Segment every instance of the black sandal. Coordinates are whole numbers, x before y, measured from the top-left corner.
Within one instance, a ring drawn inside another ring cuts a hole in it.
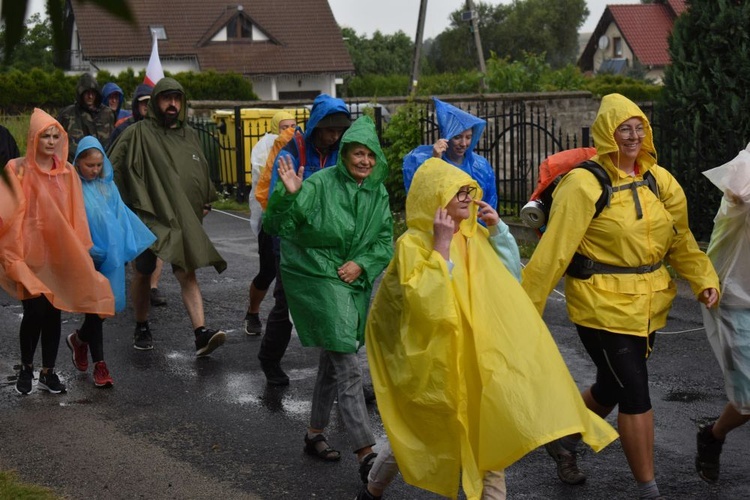
[[[377,453],[371,452],[363,458],[359,466],[359,474],[364,485],[368,484],[368,479],[369,473],[372,468],[377,457]]]
[[[309,455],[315,456],[325,461],[339,461],[341,457],[340,452],[329,446],[324,435],[321,433],[310,439],[306,433],[304,439],[305,445],[304,452]],[[324,447],[320,449],[316,446],[319,443],[323,443]]]

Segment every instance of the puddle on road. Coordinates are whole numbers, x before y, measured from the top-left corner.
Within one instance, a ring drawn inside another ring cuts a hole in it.
[[[702,393],[695,391],[671,391],[662,399],[665,401],[690,403],[696,401],[705,400],[706,396]]]

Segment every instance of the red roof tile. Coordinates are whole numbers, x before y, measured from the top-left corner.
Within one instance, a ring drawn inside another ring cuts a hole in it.
[[[159,25],[165,27],[168,39],[159,41],[159,53],[163,63],[171,59],[197,58],[201,70],[232,71],[248,75],[307,73],[352,73],[354,68],[327,0],[235,0],[228,6],[226,0],[128,0],[136,21],[135,26],[117,19],[90,3],[73,0],[72,4],[84,58],[91,60],[109,60],[118,59],[147,60],[151,51],[151,39],[149,26]],[[272,40],[256,42],[241,40],[222,42],[210,42],[211,38],[239,9]]]
[[[664,66],[670,63],[668,48],[668,40],[673,24],[673,16],[668,6],[659,4],[634,4],[632,5],[610,5],[606,8],[611,12],[614,21],[634,55],[643,65]]]
[[[672,10],[675,14],[675,16],[679,16],[687,9],[686,0],[667,0],[668,5],[670,6]]]

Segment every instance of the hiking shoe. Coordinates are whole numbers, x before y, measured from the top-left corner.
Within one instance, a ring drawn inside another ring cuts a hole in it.
[[[64,384],[61,383],[59,378],[57,374],[51,369],[46,373],[39,372],[38,388],[44,390],[45,390],[53,394],[57,394],[66,392],[66,388]]]
[[[93,376],[94,382],[96,387],[109,388],[113,386],[113,380],[104,361],[100,361],[95,363]]]
[[[244,329],[246,334],[250,336],[256,336],[262,334],[262,324],[259,318],[259,313],[247,313],[244,320]]]
[[[150,288],[150,302],[151,306],[155,306],[156,307],[160,306],[164,306],[168,303],[166,299],[157,288]]]
[[[577,453],[566,450],[560,443],[558,439],[545,445],[545,448],[549,455],[555,460],[557,467],[557,473],[560,480],[567,484],[574,485],[584,484],[586,478],[585,474],[577,468]]]
[[[146,326],[136,326],[134,334],[134,338],[133,347],[139,350],[149,350],[153,349],[152,335],[149,328],[147,324]]]
[[[713,483],[717,481],[719,477],[720,467],[720,456],[724,441],[715,438],[712,432],[713,424],[708,424],[701,427],[697,433],[696,439],[697,441],[697,452],[695,460],[695,466],[699,476],[706,482]]]
[[[195,336],[196,356],[201,357],[206,356],[222,345],[223,345],[226,339],[226,333],[220,330],[215,330],[202,328],[200,332]]]
[[[269,385],[278,386],[285,386],[289,385],[289,377],[282,369],[279,361],[275,361],[262,359],[260,361],[261,367],[265,375]]]
[[[76,369],[83,372],[87,371],[88,367],[88,343],[80,341],[78,334],[78,330],[76,330],[68,336],[66,340],[67,345],[71,351],[72,357],[72,361]]]
[[[24,395],[28,394],[32,391],[33,373],[33,368],[22,364],[19,372],[17,377],[17,381],[15,387],[16,391],[20,394]]]

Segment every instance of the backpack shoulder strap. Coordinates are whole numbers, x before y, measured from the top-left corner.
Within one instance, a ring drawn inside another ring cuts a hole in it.
[[[294,139],[297,147],[299,166],[306,166],[307,163],[306,158],[306,154],[305,139],[304,135],[300,132],[296,131],[294,135]]]
[[[598,217],[604,208],[609,205],[612,193],[612,184],[608,175],[602,166],[595,162],[590,160],[588,160],[581,163],[573,168],[581,168],[586,170],[593,174],[599,182],[602,188],[602,192],[595,204],[595,212],[593,218]]]
[[[646,171],[643,176],[643,177],[647,184],[649,188],[656,196],[656,197],[660,199],[660,194],[658,184],[656,178],[650,170]]]

